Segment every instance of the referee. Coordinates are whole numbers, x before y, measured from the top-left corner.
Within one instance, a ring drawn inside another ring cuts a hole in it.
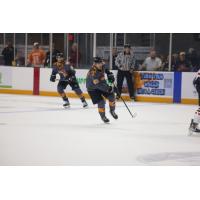
[[[124,47],[124,51],[118,54],[117,59],[116,57],[115,63],[118,68],[117,79],[117,86],[119,93],[119,94],[117,97],[117,99],[119,99],[121,95],[123,80],[124,82],[124,78],[126,78],[128,87],[129,95],[132,100],[135,100],[134,90],[133,83],[133,75],[135,64],[135,60],[134,56],[131,52],[131,48],[130,44],[125,44]]]

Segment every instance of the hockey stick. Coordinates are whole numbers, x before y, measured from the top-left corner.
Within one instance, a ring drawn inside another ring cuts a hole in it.
[[[54,80],[57,81],[68,82],[68,80],[64,80],[56,79]]]
[[[132,117],[133,118],[135,118],[137,115],[137,113],[132,114],[132,113],[129,108],[128,106],[122,97],[119,93],[119,91],[115,84],[113,82],[114,89],[116,89],[117,95],[120,97],[128,111]]]

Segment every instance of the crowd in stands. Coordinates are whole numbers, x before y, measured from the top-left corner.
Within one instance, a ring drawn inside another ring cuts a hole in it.
[[[199,56],[194,48],[189,48],[187,52],[183,51],[177,53],[173,53],[171,57],[171,71],[175,71],[190,72],[195,72],[199,70],[200,68],[200,56]],[[169,56],[159,55],[161,56],[159,56],[162,62],[161,70],[164,71],[168,71],[169,60]]]
[[[52,46],[52,63],[50,66],[50,51],[45,52],[40,46],[41,45],[37,42],[34,42],[32,50],[28,55],[27,62],[27,67],[37,66],[38,67],[48,67],[52,66],[55,61],[56,63],[56,54],[61,52],[55,48],[54,43]],[[1,54],[3,58],[3,62],[2,64],[6,66],[25,66],[25,58],[19,55],[16,48],[14,49],[14,48],[11,42],[8,42],[7,46],[5,47],[1,53]],[[67,60],[65,61],[74,67],[77,67],[80,62],[81,57],[81,53],[79,52],[78,47],[76,43],[73,43],[69,52],[69,56]]]
[[[194,72],[200,70],[200,57],[197,52],[194,48],[189,48],[187,52],[183,51],[172,54],[171,59],[171,71]],[[140,64],[136,62],[136,70],[157,71],[169,71],[169,56],[165,55],[159,55],[155,49],[151,49],[148,55],[144,61]],[[34,42],[32,51],[28,55],[27,66],[34,66],[36,65],[40,67],[50,67],[50,51],[46,52],[41,48],[38,42]],[[25,58],[19,55],[17,51],[13,46],[11,42],[8,42],[7,46],[2,50],[1,54],[3,58],[4,62],[3,64],[7,66],[25,66]],[[78,63],[80,63],[81,59],[81,54],[76,43],[74,43],[71,47],[67,61],[69,63],[74,67],[78,67]],[[112,60],[113,60],[112,67],[114,70],[118,68],[115,64],[115,60],[118,54],[117,48],[113,48],[112,54],[113,56]],[[56,54],[61,52],[55,48],[53,43],[52,54],[52,65],[56,60]]]
[[[195,72],[199,70],[200,68],[200,56],[199,56],[194,48],[189,48],[188,52],[186,52],[182,51],[177,53],[173,53],[171,57],[171,69],[170,71],[191,72]],[[155,49],[151,49],[149,53],[149,57],[148,55],[142,64],[136,64],[136,70],[149,71],[169,71],[169,60],[169,56],[165,55],[158,55]],[[112,65],[113,69],[117,69],[116,65],[115,64],[115,60],[118,54],[116,48],[113,48],[113,63]]]

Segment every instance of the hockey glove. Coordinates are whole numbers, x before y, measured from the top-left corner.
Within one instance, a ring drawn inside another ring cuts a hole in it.
[[[55,82],[56,78],[56,75],[51,75],[50,80],[51,82]]]
[[[112,72],[108,73],[110,74],[107,74],[108,81],[111,83],[113,83],[115,80],[115,78]]]

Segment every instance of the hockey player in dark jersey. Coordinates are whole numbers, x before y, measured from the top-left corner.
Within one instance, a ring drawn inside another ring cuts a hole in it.
[[[116,113],[115,112],[115,96],[113,87],[108,85],[105,78],[105,72],[107,75],[108,81],[112,83],[113,83],[115,79],[113,73],[106,69],[101,58],[99,57],[95,57],[93,66],[92,66],[87,75],[86,82],[86,86],[89,94],[92,100],[93,104],[97,104],[98,106],[98,110],[101,118],[105,123],[109,123],[109,119],[106,117],[105,112],[105,103],[106,103],[104,99],[105,98],[109,100],[110,113],[114,119],[118,119],[118,117]]]
[[[64,102],[63,106],[65,107],[69,107],[70,105],[70,103],[67,96],[66,95],[65,91],[64,91],[68,85],[70,85],[72,89],[77,95],[81,100],[83,104],[83,107],[87,107],[88,105],[82,92],[76,79],[75,72],[74,68],[72,66],[68,65],[67,66],[64,62],[63,54],[62,53],[58,53],[56,57],[57,62],[55,63],[54,64],[50,79],[50,81],[55,82],[56,78],[56,75],[59,74],[60,76],[60,78],[57,86],[57,90]]]

